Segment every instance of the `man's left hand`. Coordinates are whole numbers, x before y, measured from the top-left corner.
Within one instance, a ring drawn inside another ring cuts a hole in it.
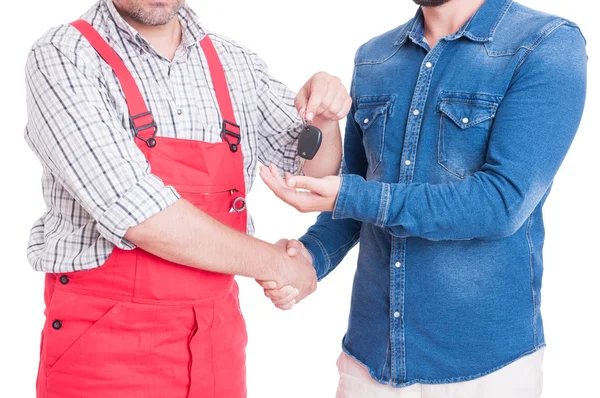
[[[285,179],[281,177],[276,166],[270,164],[269,168],[262,166],[260,168],[260,176],[268,187],[282,200],[303,213],[312,212],[333,211],[337,197],[340,188],[341,180],[340,176],[329,176],[322,178],[315,178],[303,176],[296,176],[286,173]]]

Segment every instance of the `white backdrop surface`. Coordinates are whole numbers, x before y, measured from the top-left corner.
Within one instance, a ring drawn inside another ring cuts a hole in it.
[[[599,299],[600,267],[597,250],[600,245],[598,154],[600,147],[596,111],[600,107],[598,18],[589,1],[521,0],[522,4],[571,19],[580,25],[588,41],[589,69],[588,97],[584,119],[571,150],[558,175],[545,208],[547,237],[544,254],[545,264],[542,305],[547,343],[544,371],[545,375],[544,398],[600,397],[598,380],[600,349],[597,337],[600,331],[597,320]],[[91,0],[29,1],[4,3],[1,32],[0,117],[1,124],[0,149],[0,255],[0,398],[34,398],[40,333],[43,322],[43,276],[31,270],[25,256],[29,227],[45,210],[40,187],[41,166],[22,138],[26,120],[24,66],[31,44],[50,27],[75,19],[93,4]],[[354,53],[363,42],[400,24],[413,16],[416,7],[411,0],[330,1],[310,0],[295,2],[268,0],[232,1],[188,0],[208,29],[225,35],[254,50],[266,60],[272,74],[296,90],[315,72],[323,70],[340,77],[349,87]],[[334,397],[337,380],[336,360],[348,317],[351,287],[357,256],[356,248],[349,254],[340,267],[321,283],[316,293],[289,313],[275,310],[254,281],[240,278],[242,307],[247,321],[250,340],[248,348],[248,382],[250,398]],[[316,216],[299,214],[276,199],[259,179],[249,197],[249,206],[257,222],[257,237],[272,242],[284,237],[299,237],[314,220]]]

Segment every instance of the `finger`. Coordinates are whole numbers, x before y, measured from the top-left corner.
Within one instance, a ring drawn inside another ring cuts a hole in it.
[[[348,100],[351,99],[345,91],[339,91],[333,103],[330,107],[330,112],[332,113],[331,118],[338,120],[342,119],[347,115],[343,113],[344,109]]]
[[[300,116],[300,117],[304,117],[303,113],[306,113],[306,108],[308,100],[310,89],[310,80],[302,87],[295,97],[294,104]]]
[[[294,257],[295,256],[299,253],[301,253],[304,247],[302,243],[300,241],[296,240],[289,240],[287,243],[287,253],[290,257]]]
[[[270,190],[280,199],[300,211],[309,211],[315,203],[316,199],[320,201],[321,197],[312,193],[304,191],[300,191],[284,186],[277,182],[271,173],[266,168],[262,168],[260,174],[261,178]]]
[[[272,191],[278,196],[283,192],[290,189],[285,182],[283,183],[278,179],[274,175],[269,168],[261,166],[260,171],[260,175],[263,180]]]
[[[308,100],[306,107],[306,120],[312,121],[318,110],[327,92],[327,84],[325,83],[313,82]]]
[[[352,106],[352,99],[351,97],[347,97],[342,108],[338,114],[337,113],[338,120],[340,120],[346,117],[350,111],[350,110]]]
[[[278,300],[276,301],[284,300],[290,295],[294,293],[296,289],[293,287],[288,285],[280,289],[275,289],[265,290],[264,292],[265,296],[272,300]]]
[[[256,280],[257,283],[264,289],[276,289],[277,287],[277,283],[273,281],[268,281]]]
[[[296,299],[299,295],[299,291],[298,289],[294,289],[294,291],[285,297],[284,297],[280,299],[272,299],[273,304],[278,305],[284,305],[296,300]]]
[[[273,164],[272,163],[269,167],[269,169],[275,180],[283,187],[287,187],[287,186],[284,180],[281,176],[277,167]]]
[[[322,116],[330,119],[334,119],[343,106],[347,96],[347,92],[340,90],[333,90],[329,89],[328,96],[330,91],[332,97],[327,109],[322,112]],[[325,99],[323,103],[325,105]]]
[[[331,113],[330,111],[331,107],[335,100],[337,95],[337,93],[328,86],[327,90],[319,106],[318,106],[316,115],[327,115]]]
[[[283,200],[287,200],[283,198],[290,199],[290,193],[292,194],[296,191],[290,188],[284,180],[283,185],[273,174],[270,169],[261,166],[260,171],[260,175],[265,183],[277,196]]]
[[[282,310],[291,310],[294,306],[296,304],[295,300],[285,305],[276,305],[276,307]]]
[[[304,176],[294,176],[286,182],[288,187],[299,189],[297,188],[308,190],[324,197],[328,187],[326,180],[322,179]]]

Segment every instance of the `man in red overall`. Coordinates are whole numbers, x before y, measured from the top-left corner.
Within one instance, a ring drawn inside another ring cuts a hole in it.
[[[279,304],[286,309],[315,289],[315,270],[305,257],[290,258],[283,248],[252,238],[252,222],[247,215],[245,196],[254,179],[257,162],[273,163],[292,173],[297,168],[296,149],[298,133],[303,128],[298,111],[323,131],[322,151],[305,167],[306,174],[318,177],[337,173],[342,153],[338,123],[348,112],[351,101],[339,79],[320,72],[311,78],[296,97],[283,84],[270,77],[264,64],[254,53],[222,37],[206,32],[183,0],[101,0],[78,21],[52,29],[33,45],[27,65],[28,111],[26,138],[43,165],[43,191],[48,210],[32,228],[27,257],[35,269],[47,273],[45,290],[46,318],[42,339],[36,396],[50,398],[110,398],[246,397],[245,350],[247,337],[233,274],[274,282],[277,287],[289,286],[288,296]]]

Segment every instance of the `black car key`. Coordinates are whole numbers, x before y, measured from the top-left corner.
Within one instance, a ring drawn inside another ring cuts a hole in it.
[[[296,175],[302,175],[303,168],[306,161],[313,159],[321,146],[322,138],[322,131],[316,127],[305,122],[304,127],[301,132],[298,139],[298,147],[297,145],[299,160],[299,167]]]

